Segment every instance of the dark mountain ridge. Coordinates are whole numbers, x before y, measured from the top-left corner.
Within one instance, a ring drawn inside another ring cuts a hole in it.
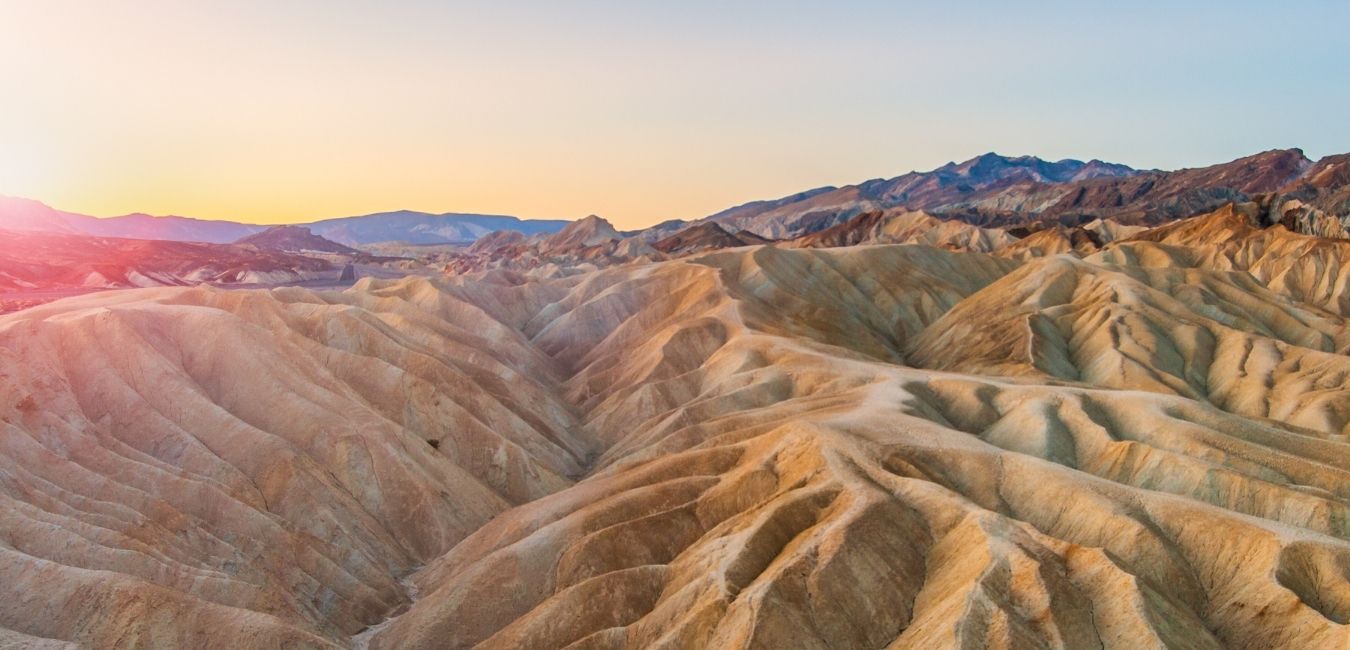
[[[1350,155],[1329,156],[1314,164],[1299,148],[1268,151],[1211,166],[1170,171],[1140,170],[1098,160],[1084,162],[1073,160],[1048,161],[1032,156],[1007,157],[991,152],[960,163],[952,162],[927,172],[913,172],[889,179],[875,179],[839,188],[814,190],[771,201],[754,202],[704,218],[727,226],[774,238],[794,237],[829,228],[865,212],[897,208],[926,211],[938,216],[982,226],[1021,227],[1037,224],[1076,225],[1105,217],[1125,224],[1154,225],[1207,212],[1231,202],[1248,202],[1268,194],[1295,200],[1337,219],[1350,214]]]

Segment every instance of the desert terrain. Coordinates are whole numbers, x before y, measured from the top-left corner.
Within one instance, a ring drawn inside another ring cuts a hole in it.
[[[1187,170],[1181,179],[1100,163],[997,167],[1003,178],[961,210],[851,203],[820,213],[835,189],[629,234],[594,216],[545,233],[502,231],[436,253],[437,272],[365,274],[352,285],[240,287],[185,281],[69,297],[0,316],[0,647],[271,648],[1350,648],[1350,239],[1340,238],[1339,163],[1268,154],[1235,190],[1185,191],[1231,183],[1233,172]],[[1067,214],[1063,198],[1084,187],[1112,193],[1144,176],[1160,196]],[[1045,213],[1014,221],[993,193],[1005,197],[1051,194]],[[233,244],[213,248],[296,269],[298,253]],[[943,174],[978,175],[983,159],[904,186],[940,198]]]

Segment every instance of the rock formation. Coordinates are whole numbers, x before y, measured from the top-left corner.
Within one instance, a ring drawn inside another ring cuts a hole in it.
[[[0,247],[0,292],[16,291],[140,287],[193,284],[204,282],[227,284],[283,283],[304,280],[332,268],[331,262],[298,254],[250,246],[94,237],[85,235],[0,231],[6,245]]]
[[[1009,246],[1017,242],[1018,238],[1001,229],[986,229],[955,221],[941,220],[926,213],[900,210],[866,212],[845,222],[819,232],[812,233],[791,241],[792,247],[831,247],[870,244],[914,243],[950,249],[977,252],[989,252]]]
[[[673,256],[680,256],[720,249],[765,244],[771,241],[747,231],[733,232],[714,222],[703,222],[683,229],[652,244],[651,248]]]
[[[360,251],[314,234],[308,227],[290,225],[283,225],[269,228],[261,232],[249,235],[234,243],[244,245],[250,245],[260,249],[291,252],[316,252],[349,255],[361,255]]]
[[[621,236],[608,221],[595,215],[591,215],[571,223],[558,232],[546,238],[543,243],[542,250],[547,253],[594,247],[614,241],[619,240]]]
[[[379,648],[828,648],[1039,647],[1340,648],[1350,643],[1350,330],[1346,329],[1347,243],[1292,233],[1251,206],[1238,206],[1142,233],[1099,235],[1093,249],[1006,256],[909,243],[835,247],[752,246],[554,276],[504,267],[447,278],[363,279],[347,291],[159,288],[75,297],[0,318],[0,642],[128,646]],[[937,245],[989,241],[966,231]],[[496,245],[534,245],[504,236]]]

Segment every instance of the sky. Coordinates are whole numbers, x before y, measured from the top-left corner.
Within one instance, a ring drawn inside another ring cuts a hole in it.
[[[0,194],[38,199],[65,210],[103,216],[140,212],[264,223],[294,222],[396,209],[493,213],[536,218],[574,218],[599,213],[623,229],[706,215],[741,202],[936,167],[983,153],[1105,160],[1162,169],[1211,164],[1272,148],[1301,147],[1311,157],[1350,151],[1350,62],[1344,46],[1350,1],[1293,2],[884,2],[850,1],[514,2],[275,0],[0,0]]]

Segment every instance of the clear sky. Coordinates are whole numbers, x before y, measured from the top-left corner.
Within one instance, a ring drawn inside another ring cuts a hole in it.
[[[744,201],[929,168],[985,152],[1104,159],[1142,167],[1171,168],[1215,163],[1269,148],[1302,147],[1311,157],[1350,151],[1350,59],[1346,46],[1350,1],[1312,2],[738,2],[734,1],[500,2],[305,0],[0,0],[0,194],[36,198],[63,209],[104,216],[136,211],[276,223],[403,208],[574,218],[597,212],[623,228],[701,216]]]

